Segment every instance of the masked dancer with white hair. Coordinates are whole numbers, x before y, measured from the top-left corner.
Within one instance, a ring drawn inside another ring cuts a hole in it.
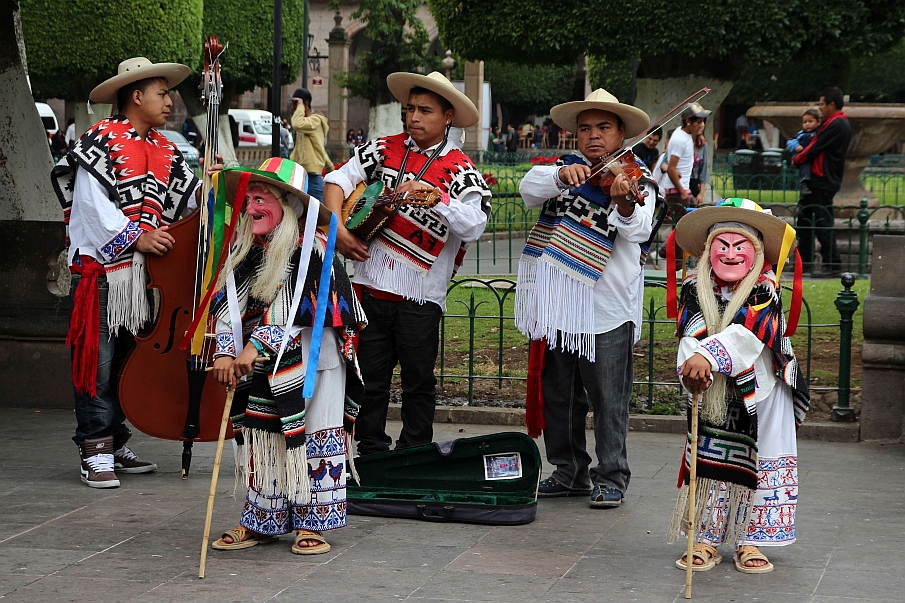
[[[674,305],[675,284],[668,285],[670,314],[677,317],[677,333],[680,338],[677,366],[681,382],[691,393],[702,393],[698,428],[694,521],[693,571],[708,571],[722,560],[716,548],[724,544],[732,547],[736,569],[744,573],[767,573],[775,567],[757,547],[790,545],[796,540],[795,522],[798,488],[796,431],[808,408],[808,389],[789,340],[794,332],[800,309],[800,262],[795,281],[788,323],[783,311],[778,281],[795,239],[795,230],[748,199],[735,198],[722,200],[718,206],[694,210],[678,222],[674,237],[681,248],[699,258],[697,273],[684,280],[678,310]],[[689,435],[678,480],[680,491],[669,531],[670,539],[676,539],[688,524],[691,439]],[[675,565],[686,570],[685,555]]]
[[[234,210],[244,197],[243,219],[223,272],[212,310],[217,317],[217,350],[213,371],[218,382],[237,388],[232,411],[233,430],[242,430],[244,445],[240,454],[241,474],[249,486],[239,526],[222,534],[212,545],[215,550],[233,550],[276,541],[278,536],[295,530],[293,554],[319,554],[331,550],[321,532],[346,526],[345,463],[346,445],[364,390],[351,340],[367,321],[339,259],[334,255],[335,221],[329,236],[314,227],[330,223],[332,214],[304,192],[306,175],[302,167],[289,160],[273,158],[258,170],[230,169],[223,172],[228,199],[234,199]],[[245,376],[251,376],[246,384],[238,384]],[[300,235],[299,221],[307,226]]]

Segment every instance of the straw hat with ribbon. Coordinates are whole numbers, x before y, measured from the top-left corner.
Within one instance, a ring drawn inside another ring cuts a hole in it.
[[[143,79],[152,78],[164,78],[167,82],[167,86],[171,88],[182,82],[190,73],[190,68],[184,65],[176,63],[153,63],[145,57],[135,57],[123,61],[119,64],[116,76],[111,77],[94,88],[89,95],[89,101],[97,103],[112,104],[116,99],[118,91],[125,86]]]
[[[618,102],[618,98],[601,88],[591,92],[584,101],[574,101],[561,104],[552,108],[550,113],[551,117],[556,124],[567,131],[576,132],[578,127],[577,120],[579,114],[584,111],[594,109],[611,112],[621,118],[625,126],[625,139],[632,138],[643,132],[650,124],[650,118],[644,111],[636,107]]]
[[[397,100],[404,105],[408,102],[409,95],[412,88],[419,87],[432,91],[451,103],[455,111],[451,126],[459,128],[466,128],[477,124],[480,119],[480,115],[474,103],[464,94],[455,89],[451,82],[442,74],[435,71],[428,75],[400,72],[390,74],[387,78],[387,85],[390,91]]]
[[[702,207],[689,212],[681,218],[667,240],[667,310],[671,317],[677,317],[676,285],[675,280],[676,266],[675,243],[681,247],[686,256],[703,256],[713,232],[731,230],[750,236],[750,232],[738,225],[744,225],[754,229],[759,233],[765,262],[774,266],[777,279],[777,292],[781,289],[779,282],[786,262],[791,255],[796,238],[796,231],[792,226],[751,200],[740,198],[729,198],[719,201],[714,207]],[[800,313],[802,293],[802,264],[796,248],[795,253],[796,262],[793,280],[793,292],[786,336],[794,335]]]
[[[308,184],[308,178],[305,169],[300,165],[290,160],[281,158],[272,158],[264,161],[258,169],[253,169],[238,167],[224,169],[221,173],[226,189],[226,202],[230,205],[235,204],[238,191],[244,192],[256,182],[266,183],[289,193],[284,199],[300,219],[304,214],[309,204],[309,197],[306,191]],[[318,225],[326,225],[330,223],[330,218],[332,214],[323,204],[319,204]],[[242,180],[246,180],[244,190],[241,184]],[[240,205],[243,199],[238,199]],[[243,178],[243,173],[248,175]]]

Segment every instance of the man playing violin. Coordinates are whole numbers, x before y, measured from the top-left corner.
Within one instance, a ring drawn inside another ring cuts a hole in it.
[[[650,122],[646,112],[620,102],[601,88],[582,101],[561,104],[550,110],[553,121],[563,129],[576,132],[578,152],[562,157],[556,165],[532,167],[519,186],[527,208],[542,208],[541,215],[528,237],[519,265],[516,304],[516,326],[532,339],[531,365],[539,370],[539,382],[529,374],[527,420],[530,434],[543,432],[548,461],[557,469],[539,485],[539,497],[589,495],[592,508],[620,506],[631,475],[625,450],[633,376],[632,349],[640,334],[643,287],[643,265],[664,206],[657,186],[646,167],[622,143],[646,130]],[[586,450],[585,421],[589,409],[593,409],[597,465],[589,469],[592,459]],[[629,176],[621,169],[601,181],[599,177],[606,163],[618,156],[636,175]]]
[[[145,254],[163,255],[173,248],[174,239],[167,231],[168,225],[196,208],[201,183],[177,148],[155,129],[165,126],[173,104],[168,91],[191,73],[189,67],[173,63],[152,63],[142,56],[120,62],[118,74],[94,88],[88,98],[93,102],[117,104],[119,113],[96,123],[74,143],[72,150],[53,168],[51,179],[62,207],[68,231],[68,259],[71,265],[73,312],[67,343],[72,349],[77,427],[74,439],[81,453],[81,480],[92,488],[109,488],[121,485],[115,473],[152,473],[158,466],[137,457],[126,444],[130,436],[115,385],[124,359],[134,344],[133,335],[153,317],[145,290],[148,280],[144,258]],[[221,169],[220,164],[209,166],[209,172]]]
[[[484,230],[489,213],[490,192],[481,174],[448,137],[449,127],[466,128],[480,121],[476,106],[440,73],[427,74],[393,73],[386,80],[391,92],[406,108],[406,133],[375,139],[357,147],[351,160],[325,178],[324,205],[340,216],[343,203],[358,185],[382,182],[395,193],[433,188],[440,192],[440,202],[432,208],[403,205],[367,245],[341,225],[337,234],[337,250],[355,263],[353,281],[360,290],[362,303],[370,324],[359,336],[358,358],[365,385],[365,395],[355,427],[355,437],[360,455],[388,450],[393,440],[385,433],[390,386],[395,365],[401,365],[403,429],[396,443],[396,449],[431,443],[436,399],[435,366],[439,342],[438,326],[445,306],[448,282],[463,259],[466,244],[477,241]]]

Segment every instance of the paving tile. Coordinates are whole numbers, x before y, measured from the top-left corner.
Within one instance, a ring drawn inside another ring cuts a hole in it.
[[[274,600],[283,603],[295,602],[306,600],[317,600],[327,593],[336,591],[339,584],[343,603],[350,601],[388,601],[404,599],[414,592],[437,572],[428,568],[404,569],[394,569],[379,567],[353,567],[339,568],[323,566],[307,575],[301,577]]]
[[[526,550],[567,554],[583,554],[606,535],[593,531],[576,529],[544,530],[538,530],[530,526],[499,527],[495,529],[481,539],[479,546],[499,549]]]
[[[896,599],[900,601],[905,590],[905,573],[889,573],[858,571],[841,567],[838,567],[832,571],[826,572],[815,591],[816,595],[856,598],[860,597]],[[880,569],[885,569],[885,565],[878,560],[876,567]]]
[[[42,575],[26,574],[0,574],[0,597],[7,595],[42,578]]]
[[[680,598],[680,592],[684,594],[684,579],[679,586],[641,580],[623,580],[600,578],[590,580],[569,575],[557,581],[540,600],[550,603],[600,603],[604,602],[633,603],[672,603]]]
[[[546,577],[557,578],[563,576],[581,558],[574,554],[569,555],[531,550],[524,550],[498,549],[486,547],[474,547],[466,551],[446,568],[449,571]]]
[[[98,578],[66,578],[58,576],[48,576],[20,588],[3,598],[4,603],[34,603],[38,602],[73,603],[83,603],[87,601],[102,601],[106,603],[123,603],[136,600],[151,589],[153,585],[143,582]]]
[[[0,550],[0,574],[27,574],[46,575],[62,569],[88,556],[91,551],[82,551],[39,548],[21,548],[2,546]]]
[[[412,598],[422,597],[431,598],[446,597],[471,601],[533,601],[542,597],[556,582],[557,578],[553,577],[518,575],[504,575],[493,573],[472,573],[465,580],[459,571],[442,571],[435,575],[412,594]]]
[[[429,542],[424,542],[402,546],[397,542],[388,542],[379,537],[369,536],[337,557],[335,563],[340,567],[375,567],[383,569],[411,569],[426,568],[434,571],[438,571],[444,568],[465,551],[467,547],[436,546]]]

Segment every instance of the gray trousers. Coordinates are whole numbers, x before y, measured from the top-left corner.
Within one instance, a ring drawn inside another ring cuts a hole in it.
[[[553,476],[559,483],[572,489],[588,489],[593,485],[613,487],[624,493],[628,487],[631,474],[627,461],[626,438],[628,432],[630,399],[633,379],[633,363],[632,352],[634,336],[633,322],[626,322],[615,330],[595,335],[596,361],[592,362],[574,353],[548,349],[542,375],[545,427],[543,434],[548,462],[556,467]],[[593,410],[597,465],[589,470],[592,459],[586,450],[586,415]]]

